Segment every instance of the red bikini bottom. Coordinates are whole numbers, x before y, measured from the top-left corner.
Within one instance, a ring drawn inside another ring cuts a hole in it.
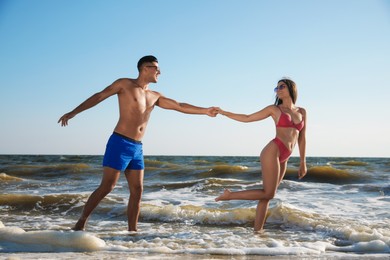
[[[290,151],[280,139],[276,137],[276,138],[272,140],[278,147],[279,151],[279,159],[280,163],[282,163],[288,160],[292,152],[293,151]]]

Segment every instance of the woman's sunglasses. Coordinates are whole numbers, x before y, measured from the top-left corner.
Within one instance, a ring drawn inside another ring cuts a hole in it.
[[[277,86],[274,90],[274,92],[277,92],[278,90],[282,90],[288,86],[286,85],[279,85],[281,86]]]

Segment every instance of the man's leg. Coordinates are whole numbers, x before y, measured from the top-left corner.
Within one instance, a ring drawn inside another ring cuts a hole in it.
[[[125,173],[129,188],[130,194],[128,205],[127,213],[128,219],[128,231],[137,231],[137,225],[140,212],[140,206],[143,189],[144,170],[126,170]]]
[[[100,185],[90,196],[87,201],[85,205],[81,216],[73,229],[76,230],[84,230],[87,221],[89,217],[92,212],[104,197],[113,190],[120,176],[120,171],[109,167],[103,167],[103,175],[102,180]]]

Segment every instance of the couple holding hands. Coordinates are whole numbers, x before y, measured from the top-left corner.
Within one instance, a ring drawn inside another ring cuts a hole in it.
[[[137,64],[139,74],[136,79],[124,78],[118,79],[106,88],[90,97],[70,112],[63,115],[58,122],[63,126],[67,126],[69,120],[81,112],[94,106],[112,95],[118,95],[119,111],[119,119],[113,133],[109,138],[103,160],[103,174],[100,186],[91,194],[86,203],[79,219],[73,230],[84,230],[89,216],[102,199],[113,190],[120,176],[121,171],[124,171],[129,186],[130,194],[127,211],[128,231],[137,231],[137,226],[140,210],[141,197],[143,192],[144,164],[142,141],[151,112],[156,105],[164,109],[174,110],[188,114],[205,114],[214,117],[219,114],[241,122],[250,122],[259,121],[270,117],[274,120],[276,127],[276,137],[265,146],[260,155],[260,159],[263,184],[263,188],[233,192],[227,189],[214,200],[255,200],[259,201],[257,206],[254,227],[255,232],[263,229],[269,202],[274,196],[278,187],[284,176],[287,168],[287,162],[295,145],[298,143],[300,158],[300,166],[298,170],[298,177],[303,178],[307,172],[306,161],[306,110],[295,105],[297,94],[296,84],[291,79],[281,79],[274,90],[276,94],[275,104],[266,107],[252,114],[238,114],[226,111],[216,107],[204,108],[195,106],[170,99],[155,91],[149,90],[149,83],[157,83],[160,72],[157,58],[153,56],[143,56]]]

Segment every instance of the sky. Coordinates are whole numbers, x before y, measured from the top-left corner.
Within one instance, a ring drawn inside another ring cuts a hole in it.
[[[136,64],[143,55],[153,55],[158,58],[161,72],[158,83],[150,85],[150,89],[155,90],[172,99],[202,107],[218,106],[232,112],[248,114],[258,111],[274,102],[275,96],[273,89],[281,77],[289,77],[297,83],[298,91],[297,105],[307,110],[307,157],[390,157],[390,83],[390,0],[384,0],[185,0],[118,0],[114,1],[64,0],[0,0],[0,154],[82,154],[102,155],[107,141],[118,120],[118,99],[114,96],[72,118],[67,127],[61,127],[57,122],[60,117],[119,78],[136,78],[138,74]],[[265,145],[275,137],[275,127],[272,118],[250,123],[242,123],[220,116],[213,118],[203,115],[190,115],[155,107],[143,140],[145,155],[258,156]],[[300,155],[296,146],[293,156]]]

